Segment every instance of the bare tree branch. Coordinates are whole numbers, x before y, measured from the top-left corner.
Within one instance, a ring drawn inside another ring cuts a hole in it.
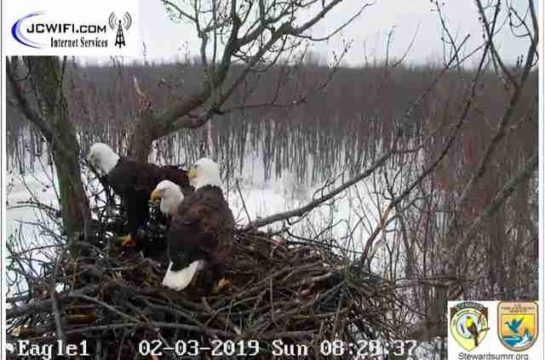
[[[395,152],[393,149],[384,154],[378,159],[370,167],[360,174],[354,177],[345,183],[323,196],[310,202],[302,207],[281,213],[275,214],[265,218],[259,218],[249,223],[244,229],[245,230],[255,229],[261,227],[280,221],[289,219],[293,217],[299,217],[310,211],[325,202],[331,199],[345,190],[366,178],[372,174],[388,160]]]

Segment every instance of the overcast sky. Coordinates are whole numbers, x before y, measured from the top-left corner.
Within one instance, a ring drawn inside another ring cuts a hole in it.
[[[350,26],[328,41],[313,45],[313,51],[319,53],[321,57],[331,61],[333,52],[339,52],[343,47],[343,42],[351,42],[352,47],[345,60],[352,65],[362,64],[365,54],[370,61],[385,59],[387,34],[393,29],[394,35],[390,51],[393,57],[402,55],[416,32],[416,39],[407,59],[408,63],[440,62],[443,58],[443,48],[441,40],[441,29],[439,19],[430,0],[376,0],[374,5],[370,6]],[[140,21],[141,41],[146,44],[148,60],[161,61],[171,61],[182,58],[187,54],[194,56],[198,55],[199,41],[191,26],[173,23],[168,17],[164,7],[159,0],[140,0]],[[481,30],[474,0],[445,0],[444,13],[452,33],[460,39],[464,38],[467,34],[471,35],[470,47],[476,45],[481,38]],[[345,0],[311,31],[314,36],[324,35],[350,17],[362,3],[362,0]],[[503,56],[511,63],[520,55],[524,54],[527,47],[527,41],[515,38],[507,29],[498,36],[498,45]],[[527,0],[512,0],[522,10]]]

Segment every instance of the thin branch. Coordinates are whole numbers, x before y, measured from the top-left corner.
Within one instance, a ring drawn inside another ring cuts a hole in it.
[[[299,217],[310,211],[325,202],[331,199],[345,190],[366,178],[375,172],[375,170],[382,166],[395,152],[395,150],[390,150],[384,154],[370,167],[360,174],[356,176],[342,185],[323,196],[310,202],[299,208],[276,214],[263,218],[259,218],[253,221],[244,227],[244,230],[256,229],[279,221],[287,220],[293,217]]]

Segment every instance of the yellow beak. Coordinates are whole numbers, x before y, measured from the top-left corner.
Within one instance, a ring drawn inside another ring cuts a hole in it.
[[[150,200],[154,202],[157,201],[161,200],[161,194],[160,190],[155,189],[151,194],[150,199]]]
[[[196,169],[192,167],[192,169],[191,167],[188,173],[188,177],[191,181],[193,179],[197,176],[197,172]]]

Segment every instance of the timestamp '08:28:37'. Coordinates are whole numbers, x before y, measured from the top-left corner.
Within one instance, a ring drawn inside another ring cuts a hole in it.
[[[178,340],[172,346],[164,343],[158,339],[144,340],[139,343],[138,350],[140,355],[145,356],[152,355],[161,356],[166,352],[170,352],[180,356],[197,356],[202,353],[207,352],[211,356],[257,356],[261,351],[261,343],[257,340],[223,340],[217,339],[211,340],[209,346],[200,344],[198,340]],[[413,355],[417,342],[413,340],[392,340],[388,342],[380,340],[361,340],[354,342],[347,342],[336,338],[336,340],[325,340],[320,342],[318,350],[322,356],[342,356],[346,355],[359,356],[390,354],[398,356]],[[280,340],[273,340],[266,350],[274,355],[297,355],[308,356],[311,350],[308,345],[289,345]]]
[[[346,355],[359,356],[375,356],[387,354],[391,354],[397,356],[412,356],[417,345],[417,340],[392,340],[388,341],[380,340],[359,340],[355,342],[347,342],[339,339],[330,341],[326,340],[322,341],[320,345],[320,354],[324,356],[342,356]]]

